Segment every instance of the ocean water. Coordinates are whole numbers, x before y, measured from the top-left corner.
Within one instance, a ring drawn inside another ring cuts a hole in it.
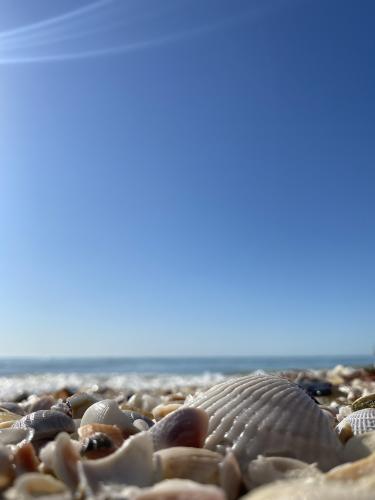
[[[161,388],[174,390],[186,386],[208,386],[234,375],[254,372],[255,370],[273,371],[331,368],[339,364],[347,366],[358,366],[373,365],[375,360],[374,356],[317,356],[283,357],[262,357],[216,357],[140,358],[0,358],[0,400],[13,398],[22,393],[42,393],[56,390],[65,386],[75,390],[81,389],[93,391],[104,386],[120,391],[129,391]]]

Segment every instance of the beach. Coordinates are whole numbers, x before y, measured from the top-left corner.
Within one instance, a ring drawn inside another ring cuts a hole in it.
[[[372,464],[375,441],[371,434],[375,429],[375,371],[370,357],[351,358],[352,366],[341,364],[329,366],[332,359],[325,357],[289,358],[153,359],[139,358],[135,359],[47,360],[8,360],[2,365],[0,381],[0,416],[1,488],[4,498],[44,498],[163,499],[206,498],[216,500],[246,498],[272,498],[275,494],[273,487],[286,487],[286,498],[314,498],[311,483],[322,489],[326,498],[338,498],[345,480],[348,498],[369,498],[373,483]],[[295,497],[289,492],[294,487]]]

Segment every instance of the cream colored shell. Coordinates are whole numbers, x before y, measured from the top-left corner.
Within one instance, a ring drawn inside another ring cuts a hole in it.
[[[268,375],[250,375],[220,383],[189,401],[188,405],[203,409],[209,414],[209,428],[204,447],[223,454],[230,448],[240,463],[241,468],[245,470],[250,461],[259,455],[270,456],[284,456],[298,459],[308,463],[317,462],[321,470],[328,470],[340,462],[339,456],[342,446],[335,433],[330,427],[328,420],[317,404],[297,385],[279,377]]]

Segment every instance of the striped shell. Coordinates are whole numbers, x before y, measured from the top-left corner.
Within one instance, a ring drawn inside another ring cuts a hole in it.
[[[33,441],[43,439],[51,439],[59,433],[64,432],[73,433],[76,429],[75,425],[73,420],[62,412],[49,410],[39,410],[23,417],[14,424],[13,424],[12,429],[34,429]]]
[[[298,459],[308,463],[317,462],[321,470],[328,470],[339,463],[339,456],[342,446],[334,432],[330,427],[328,419],[313,400],[297,385],[279,377],[268,375],[253,375],[230,380],[214,386],[206,392],[199,394],[188,403],[189,406],[204,409],[210,417],[208,433],[204,447],[224,454],[230,448],[238,460],[242,469],[246,469],[248,463],[259,455],[272,456],[284,456]]]
[[[365,408],[351,413],[340,422],[336,428],[336,430],[340,433],[343,428],[348,424],[351,426],[353,434],[356,435],[375,430],[375,408]]]

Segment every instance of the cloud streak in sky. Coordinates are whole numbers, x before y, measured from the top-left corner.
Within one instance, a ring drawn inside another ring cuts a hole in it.
[[[238,9],[232,15],[218,18],[212,8],[212,14],[207,14],[204,24],[201,17],[198,25],[194,20],[194,15],[189,17],[191,2],[180,3],[176,11],[176,4],[163,3],[146,5],[139,2],[119,0],[99,0],[82,7],[53,17],[5,31],[0,33],[0,64],[19,64],[70,61],[120,54],[160,46],[212,31],[238,21],[251,14],[253,21],[283,3],[283,1],[276,4],[274,0],[262,3],[261,7],[244,3],[242,10]]]

